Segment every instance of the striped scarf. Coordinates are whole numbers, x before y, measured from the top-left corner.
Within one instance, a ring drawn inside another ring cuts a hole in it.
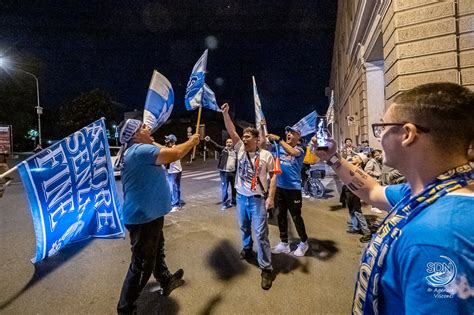
[[[390,213],[383,222],[370,242],[362,256],[360,269],[358,275],[358,279],[356,283],[353,305],[353,314],[378,314],[378,295],[380,291],[379,287],[384,263],[387,254],[392,244],[399,236],[403,227],[407,224],[426,207],[432,204],[445,195],[455,190],[466,186],[474,182],[474,164],[471,163],[460,166],[450,170],[438,176],[434,181],[427,185],[423,191],[414,197],[407,196],[398,202]]]

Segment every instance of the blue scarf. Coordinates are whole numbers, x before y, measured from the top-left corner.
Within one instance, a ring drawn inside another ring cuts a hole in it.
[[[378,296],[382,270],[383,270],[385,259],[392,244],[398,237],[403,227],[407,224],[424,209],[446,194],[455,190],[466,186],[474,182],[474,172],[473,165],[466,164],[448,171],[438,176],[434,181],[427,185],[423,191],[414,197],[407,196],[398,202],[390,213],[383,222],[372,239],[362,256],[360,268],[356,284],[353,305],[353,314],[378,314]]]

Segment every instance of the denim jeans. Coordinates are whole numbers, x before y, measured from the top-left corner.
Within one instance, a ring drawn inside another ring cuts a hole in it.
[[[235,204],[236,202],[236,191],[234,185],[236,172],[232,172],[220,171],[221,184],[222,200],[222,205],[228,205],[231,203]],[[231,189],[231,200],[229,200],[228,195],[229,197],[228,191],[229,185]]]
[[[181,195],[180,188],[180,184],[182,172],[178,172],[180,173],[172,173],[167,174],[167,179],[171,194],[171,206],[176,207],[180,206],[180,199]]]
[[[267,212],[264,203],[264,198],[262,197],[258,198],[254,196],[245,196],[237,193],[237,211],[241,234],[243,246],[244,249],[252,249],[253,244],[252,235],[252,228],[257,240],[257,253],[258,255],[257,259],[260,268],[266,270],[272,270],[271,259],[271,251],[268,237],[269,229],[268,231]]]
[[[370,230],[367,223],[366,219],[361,210],[361,202],[359,197],[354,194],[348,189],[345,192],[345,197],[349,211],[350,216],[353,229],[357,230],[361,230],[364,235],[370,234]]]

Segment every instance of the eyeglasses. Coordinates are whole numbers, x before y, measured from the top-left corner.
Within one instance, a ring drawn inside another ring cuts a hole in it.
[[[382,133],[385,129],[386,126],[403,126],[409,122],[405,122],[403,123],[376,123],[372,124],[372,130],[375,138],[380,138]],[[425,133],[429,132],[429,129],[412,123],[420,132],[424,132]]]

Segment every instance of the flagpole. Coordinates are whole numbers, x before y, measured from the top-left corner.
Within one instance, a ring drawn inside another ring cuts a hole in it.
[[[0,178],[2,179],[7,176],[14,172],[18,169],[18,165],[24,162],[22,162],[18,163],[18,164],[11,168],[7,171],[1,174],[0,173]]]
[[[198,115],[196,127],[196,134],[200,133],[199,132],[199,129],[201,116],[202,106],[200,106],[198,111]],[[195,158],[196,148],[198,146],[194,146],[192,156],[192,160],[196,159]]]

